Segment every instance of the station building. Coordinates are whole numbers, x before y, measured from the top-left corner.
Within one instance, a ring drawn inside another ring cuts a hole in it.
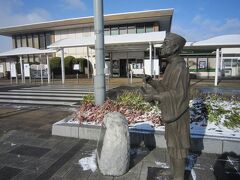
[[[105,49],[106,64],[114,77],[126,77],[130,66],[136,69],[136,74],[139,69],[143,69],[143,65],[144,59],[149,59],[149,49],[151,49],[154,54],[152,58],[159,59],[159,44],[162,43],[167,32],[170,33],[173,13],[173,9],[165,9],[161,10],[157,10],[136,12],[105,15],[104,18],[105,27],[104,25],[105,45],[107,40],[110,44]],[[10,27],[0,29],[0,34],[6,36],[12,37],[13,48],[26,47],[31,47],[39,49],[45,49],[49,46],[64,40],[70,43],[61,47],[54,46],[57,52],[51,56],[61,56],[62,54],[61,49],[64,49],[64,57],[69,56],[73,56],[76,58],[84,58],[88,60],[94,71],[95,58],[94,41],[94,17],[82,17],[80,18],[76,18],[54,21]],[[24,63],[30,63],[39,62],[39,56],[30,55],[22,56]],[[80,43],[73,45],[72,43],[76,42],[76,41]]]
[[[130,70],[136,76],[144,73],[152,75],[159,75],[164,72],[167,63],[165,59],[161,58],[159,52],[166,33],[171,32],[173,13],[174,9],[162,9],[156,10],[133,12],[104,15],[104,21],[106,73],[114,77],[128,77]],[[13,48],[27,47],[31,47],[43,50],[49,48],[57,50],[49,56],[52,57],[61,57],[62,59],[67,56],[73,56],[76,58],[84,58],[88,62],[83,64],[85,66],[80,68],[82,72],[87,75],[95,75],[95,55],[94,44],[95,40],[94,31],[94,18],[91,16],[38,23],[2,28],[0,30],[0,35],[8,36],[12,38],[12,42]],[[201,41],[194,43],[188,42],[182,54],[186,61],[191,73],[200,78],[210,78],[222,73],[224,77],[240,77],[240,35],[234,35],[226,42],[218,42],[220,38],[224,40],[230,37],[212,38],[209,42]],[[46,65],[46,57],[43,53],[41,56],[32,54],[21,55],[21,57],[24,63],[36,63],[40,62]],[[0,55],[2,74],[9,70],[9,59],[12,61],[18,61],[18,56],[5,57]],[[234,42],[230,39],[233,38]],[[218,71],[215,69],[221,69]]]

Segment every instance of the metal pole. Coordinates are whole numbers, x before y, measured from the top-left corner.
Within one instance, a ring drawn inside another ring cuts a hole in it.
[[[52,71],[52,84],[54,84],[54,73]]]
[[[219,64],[219,47],[216,51],[216,60],[215,73],[215,80],[214,85],[217,86],[218,84],[218,78]]]
[[[156,47],[154,45],[154,59],[156,59]]]
[[[31,84],[31,65],[29,65],[29,84]]]
[[[48,84],[50,84],[51,80],[50,66],[48,54],[46,55],[47,61],[47,70],[48,80]]]
[[[16,63],[15,61],[15,65],[16,77],[16,84],[18,84],[18,76]]]
[[[43,76],[42,63],[42,56],[40,54],[40,73],[41,85],[43,84]]]
[[[22,83],[24,83],[24,74],[23,63],[22,56],[20,56],[20,63],[21,77]]]
[[[130,81],[132,85],[133,81],[133,71],[131,69],[130,74],[131,81]]]
[[[104,24],[103,15],[103,0],[94,0],[94,29],[96,38],[95,42],[96,64],[96,76],[94,82],[95,102],[96,105],[101,105],[104,103],[105,99],[105,93],[106,89],[105,82],[104,69],[105,63],[104,44],[104,33],[103,28]]]
[[[77,72],[76,76],[77,80],[77,84],[79,84],[79,76],[78,78],[79,74]]]
[[[153,49],[154,53],[152,54],[154,54],[153,59],[153,69],[154,79],[156,79],[155,63],[154,65],[154,63],[156,59],[156,48],[153,44]]]
[[[149,43],[149,57],[151,70],[150,71],[150,75],[154,74],[153,73],[153,68],[152,55],[152,45],[153,44]]]
[[[10,60],[10,83],[12,84],[13,83],[12,80],[12,69],[11,65],[12,67],[12,62]]]
[[[223,53],[221,49],[221,53],[220,62],[221,60],[220,66],[221,71],[223,68]]]
[[[90,73],[89,66],[89,47],[87,45],[87,62],[88,76],[88,80],[90,76],[89,73]]]
[[[64,48],[61,48],[61,64],[62,78],[62,84],[66,83],[65,82],[65,72],[64,59]]]

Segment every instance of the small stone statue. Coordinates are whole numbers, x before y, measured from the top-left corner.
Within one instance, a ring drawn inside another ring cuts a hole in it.
[[[104,123],[101,132],[97,147],[97,158],[98,164],[100,171],[103,175],[116,176],[120,176],[124,174],[129,170],[130,156],[130,140],[128,127],[128,123],[126,119],[121,113],[117,112],[110,112],[104,116]]]
[[[185,161],[188,154],[188,150],[190,147],[190,140],[189,117],[189,74],[188,69],[184,60],[179,54],[183,48],[186,42],[184,38],[176,34],[172,33],[168,33],[163,43],[161,51],[161,56],[166,57],[168,62],[164,75],[162,80],[154,80],[149,76],[145,77],[144,81],[153,87],[157,91],[157,95],[151,94],[144,94],[146,100],[151,101],[155,100],[160,102],[160,108],[162,112],[162,118],[165,124],[165,137],[167,145],[168,153],[170,157],[170,167],[171,171],[170,173],[174,180],[183,180],[184,178]]]

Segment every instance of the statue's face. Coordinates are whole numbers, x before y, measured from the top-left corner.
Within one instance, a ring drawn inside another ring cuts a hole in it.
[[[166,57],[168,57],[174,54],[176,49],[174,48],[176,47],[172,40],[167,37],[164,39],[163,45],[162,43],[161,56]]]

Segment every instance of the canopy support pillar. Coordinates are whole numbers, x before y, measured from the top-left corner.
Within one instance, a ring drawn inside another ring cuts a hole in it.
[[[43,85],[43,72],[42,65],[43,67],[42,60],[42,56],[40,54],[40,75],[41,81],[41,85]]]
[[[48,54],[46,54],[47,64],[47,70],[48,80],[48,84],[50,84],[51,80],[51,73],[50,75],[51,71],[50,73],[50,67],[49,58]]]
[[[64,48],[61,48],[61,65],[62,79],[62,84],[65,84],[65,71],[64,58]]]
[[[152,45],[150,41],[149,44],[149,56],[151,71],[150,69],[150,74],[152,77],[153,73],[153,67],[152,54]]]
[[[87,63],[88,75],[87,73],[88,77],[88,80],[90,78],[90,74],[88,73],[90,73],[89,64],[89,47],[87,45]]]
[[[17,68],[16,64],[18,63],[14,62],[15,66],[13,67],[15,67],[16,77],[16,84],[18,84],[18,79]]]
[[[25,82],[24,69],[22,56],[20,56],[20,66],[21,76],[22,84],[26,83]],[[16,75],[17,77],[17,72]]]
[[[215,73],[215,80],[214,85],[217,86],[218,84],[218,80],[219,66],[219,48],[217,48],[216,53],[216,60]]]

